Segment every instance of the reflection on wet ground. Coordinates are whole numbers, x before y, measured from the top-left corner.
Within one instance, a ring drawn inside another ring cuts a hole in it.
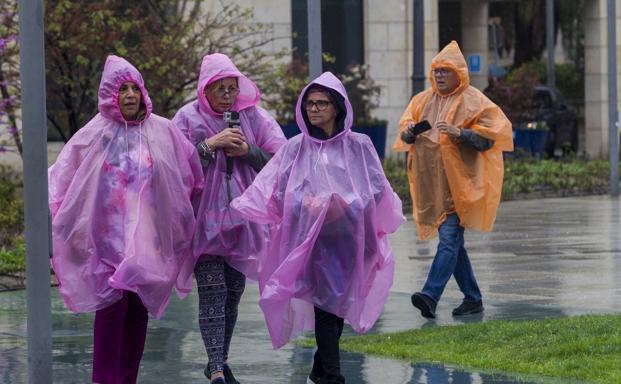
[[[438,318],[432,322],[424,319],[410,306],[409,295],[421,287],[435,251],[435,242],[421,243],[415,240],[414,226],[410,221],[391,238],[397,259],[397,268],[394,286],[384,312],[372,332],[382,332],[502,319],[533,319],[591,313],[618,312],[621,302],[621,232],[619,224],[619,200],[613,201],[606,197],[590,197],[504,203],[499,214],[495,232],[490,234],[468,233],[466,242],[484,295],[486,311],[482,315],[453,319],[449,311],[462,300],[457,287],[451,282],[438,306]],[[204,349],[197,325],[197,298],[194,293],[183,301],[173,299],[162,321],[151,321],[139,383],[208,383],[202,373],[206,360]],[[231,363],[241,383],[305,383],[312,359],[312,349],[289,345],[277,351],[272,350],[262,316],[256,303],[258,294],[256,286],[250,285],[245,293],[240,310],[240,319],[231,347]],[[403,362],[344,352],[341,357],[343,370],[349,383],[510,384],[526,383],[555,384],[576,382],[535,377],[516,378],[493,372],[469,372],[437,364],[407,364]],[[53,353],[54,383],[66,384],[90,382],[90,364],[92,356],[92,315],[70,314],[53,291]],[[25,291],[0,293],[0,384],[26,383]]]
[[[208,383],[202,373],[206,359],[200,334],[195,324],[197,313],[197,298],[193,295],[183,301],[173,300],[163,320],[150,322],[148,338],[140,374],[140,383],[174,382],[179,383]],[[305,383],[312,360],[313,349],[289,345],[280,350],[272,350],[262,316],[256,304],[258,293],[256,286],[249,286],[243,300],[240,319],[231,347],[231,362],[241,383]],[[343,371],[349,383],[401,383],[506,384],[529,383],[561,383],[557,381],[550,381],[510,378],[503,374],[469,372],[437,364],[408,364],[403,362],[344,352],[341,357]],[[89,382],[92,353],[92,315],[77,315],[66,312],[56,292],[53,299],[53,357],[54,383],[64,384]],[[9,384],[26,383],[25,304],[25,291],[1,293],[0,305],[3,309],[0,321],[0,383]],[[393,293],[383,316],[373,331],[385,332],[411,328],[436,326],[436,322],[422,321],[407,303],[409,294]],[[515,314],[527,312],[535,317],[551,315],[544,308],[519,306],[514,308],[504,305],[490,305],[484,317],[488,319],[513,318]],[[438,318],[437,324],[453,324],[455,320]],[[464,318],[463,321],[481,321],[483,316]],[[459,303],[450,299],[447,306]],[[348,329],[345,333],[350,335],[354,332]]]

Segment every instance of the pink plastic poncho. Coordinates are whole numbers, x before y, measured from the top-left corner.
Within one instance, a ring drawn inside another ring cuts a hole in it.
[[[226,157],[222,151],[217,151],[216,160],[204,169],[206,185],[200,200],[194,244],[194,256],[215,255],[224,257],[227,263],[250,278],[256,278],[257,266],[257,253],[265,247],[265,242],[268,236],[268,226],[252,223],[231,208],[225,179],[226,175]],[[260,93],[256,85],[239,71],[227,56],[220,54],[212,54],[204,57],[201,67],[197,92],[198,100],[187,104],[178,111],[173,120],[191,142],[196,145],[203,140],[220,132],[228,126],[221,116],[211,108],[204,92],[205,88],[217,80],[228,77],[237,77],[240,92],[231,110],[240,112],[241,128],[248,143],[253,144],[270,153],[275,153],[286,141],[279,124],[264,110],[256,105],[260,98]],[[230,185],[232,198],[239,197],[253,181],[257,173],[243,158],[234,158],[234,165]]]
[[[233,202],[233,206],[251,220],[274,225],[269,245],[261,260],[259,283],[261,292],[260,305],[264,313],[274,348],[279,348],[303,331],[314,329],[314,306],[343,318],[359,333],[369,330],[379,317],[391,286],[394,272],[394,258],[386,235],[393,232],[405,221],[400,200],[393,191],[383,172],[382,166],[368,136],[351,132],[353,113],[344,88],[340,81],[330,73],[325,73],[313,82],[334,90],[344,97],[347,112],[343,131],[325,141],[310,136],[301,111],[303,96],[310,85],[303,90],[296,105],[296,120],[303,134],[294,137],[274,156],[243,195]]]
[[[162,315],[175,284],[180,297],[184,297],[191,289],[191,243],[195,222],[191,196],[200,193],[203,181],[201,166],[196,150],[173,125],[171,121],[151,113],[152,106],[141,75],[129,62],[116,56],[108,56],[99,88],[99,113],[74,135],[61,152],[56,162],[49,170],[49,203],[52,217],[53,253],[52,265],[60,284],[59,290],[68,308],[76,312],[89,312],[104,308],[122,298],[122,290],[137,292],[148,311],[158,318]],[[140,121],[126,121],[121,114],[117,99],[121,84],[130,81],[136,83],[141,91],[144,116]],[[180,270],[184,270],[183,278],[178,280]]]

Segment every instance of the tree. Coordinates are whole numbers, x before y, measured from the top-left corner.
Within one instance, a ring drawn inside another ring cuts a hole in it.
[[[17,123],[17,112],[20,106],[20,98],[21,92],[20,88],[19,67],[19,36],[17,0],[4,0],[0,5],[0,135],[3,135],[5,129],[11,139],[0,136],[0,148],[0,152],[10,150],[15,147],[21,156],[22,150],[22,142],[20,133]]]
[[[272,61],[282,56],[284,52],[267,53],[262,49],[277,38],[266,24],[251,23],[252,12],[232,3],[220,1],[216,11],[206,11],[209,2],[185,0],[138,0],[130,2],[118,0],[89,1],[47,0],[46,5],[46,52],[48,115],[49,120],[65,141],[79,129],[96,111],[96,95],[104,61],[108,54],[116,54],[125,57],[142,72],[156,113],[169,117],[184,103],[196,97],[195,92],[201,60],[205,54],[219,52],[229,55],[240,70],[259,82],[273,69]]]

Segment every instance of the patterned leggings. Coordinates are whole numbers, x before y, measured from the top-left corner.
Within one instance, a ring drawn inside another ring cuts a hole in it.
[[[202,337],[208,357],[207,371],[211,374],[223,371],[223,364],[227,361],[229,348],[238,315],[238,306],[245,287],[245,276],[231,267],[220,257],[215,256],[200,261],[196,264],[194,272],[197,282],[199,298],[199,325]]]

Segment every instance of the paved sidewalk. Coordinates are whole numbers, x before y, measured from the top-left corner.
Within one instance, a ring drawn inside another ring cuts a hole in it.
[[[416,242],[413,223],[409,222],[390,238],[398,261],[393,290],[384,312],[373,331],[380,332],[499,319],[532,319],[592,313],[621,312],[621,245],[620,200],[598,195],[594,197],[534,200],[502,203],[495,230],[489,234],[467,233],[466,242],[484,297],[486,310],[484,314],[455,319],[450,316],[451,308],[459,304],[461,297],[454,281],[450,282],[438,307],[438,318],[433,321],[424,320],[409,302],[410,293],[421,288],[435,252],[436,241]],[[195,291],[186,301],[173,300],[162,321],[151,321],[139,383],[207,383],[202,374],[206,354],[196,325],[197,299]],[[311,364],[313,350],[289,345],[276,352],[271,349],[262,315],[257,305],[257,286],[249,286],[242,301],[239,322],[231,348],[232,364],[241,383],[304,383]],[[350,384],[370,383],[407,384],[422,383],[447,384],[569,383],[565,380],[526,379],[522,381],[491,373],[466,372],[439,365],[413,365],[355,354],[342,353],[343,370]],[[54,383],[89,383],[92,352],[92,315],[69,314],[54,293],[53,307],[54,351]],[[25,308],[25,291],[0,293],[0,384],[26,383]]]

